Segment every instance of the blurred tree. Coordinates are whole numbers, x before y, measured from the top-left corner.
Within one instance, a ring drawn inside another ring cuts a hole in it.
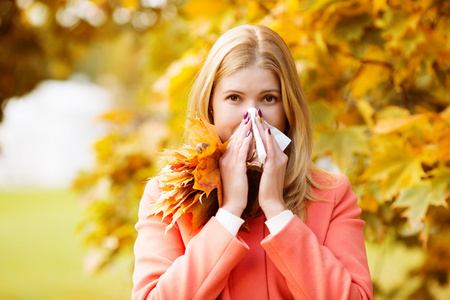
[[[419,252],[421,259],[413,264],[405,276],[413,285],[398,284],[387,287],[377,273],[373,274],[375,291],[379,298],[414,298],[429,299],[436,296],[433,287],[447,285],[450,268],[450,214],[448,209],[450,180],[450,38],[450,2],[443,0],[368,0],[318,1],[270,0],[192,0],[181,3],[161,1],[95,1],[96,7],[103,10],[104,18],[79,13],[71,7],[77,3],[94,3],[80,0],[53,4],[42,1],[51,16],[65,26],[55,26],[51,41],[56,41],[63,32],[64,49],[75,49],[71,40],[92,41],[116,32],[112,28],[132,27],[143,33],[135,37],[142,41],[144,54],[137,55],[145,67],[141,79],[136,82],[139,88],[135,98],[142,107],[138,110],[115,110],[102,117],[111,124],[110,134],[96,143],[97,167],[81,175],[74,184],[83,197],[86,208],[86,217],[80,229],[85,241],[95,249],[86,261],[89,269],[99,269],[122,254],[132,260],[131,251],[135,236],[133,226],[137,217],[137,206],[147,178],[153,175],[161,166],[154,151],[177,145],[180,141],[189,88],[209,48],[219,35],[230,28],[244,23],[265,24],[280,33],[291,49],[313,113],[315,136],[315,159],[329,157],[351,180],[363,211],[367,240],[378,243],[391,242]],[[40,45],[33,55],[46,58],[47,53],[56,53],[53,68],[35,66],[36,74],[49,69],[56,74],[68,74],[65,62],[80,57],[50,46],[44,47],[38,38],[29,45]],[[158,18],[168,18],[171,22],[160,22],[148,30],[142,29],[152,14],[141,10],[161,3]],[[0,7],[2,45],[7,26],[14,13],[2,3]],[[109,23],[111,17],[116,24],[98,36],[94,34]],[[0,80],[3,87],[13,83],[19,76]],[[40,31],[34,26],[28,26],[31,32]],[[127,67],[123,64],[118,71],[126,72]],[[21,8],[19,17],[29,10]],[[16,2],[25,3],[39,3],[31,0]]]
[[[140,56],[136,56],[137,49],[142,49],[144,41],[140,38],[165,20],[169,20],[175,16],[177,0],[156,0],[98,1],[80,0],[73,1],[63,0],[59,1],[47,0],[0,0],[0,123],[7,102],[10,98],[30,93],[43,79],[66,79],[75,72],[83,72],[94,77],[104,72],[113,73],[121,83],[130,84],[129,88],[136,86],[136,75],[125,77],[131,70],[141,72],[142,62],[137,60],[143,57],[144,53]],[[119,48],[129,52],[120,54],[120,60],[128,60],[127,68],[117,69],[117,61],[110,61],[108,47]],[[160,60],[162,65],[169,60]]]

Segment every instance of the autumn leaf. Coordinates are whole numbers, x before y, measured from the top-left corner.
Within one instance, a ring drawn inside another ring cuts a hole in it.
[[[437,206],[449,207],[446,201],[450,196],[450,167],[442,166],[438,166],[440,167],[434,169],[429,172],[431,185],[432,189],[430,196],[430,203]]]
[[[395,202],[393,203],[393,207],[402,208],[406,208],[403,214],[408,220],[411,228],[416,228],[418,224],[422,222],[428,208],[430,201],[431,183],[428,181],[420,181],[408,187],[404,188],[400,191],[399,195]]]
[[[374,128],[374,132],[379,134],[383,134],[392,132],[396,131],[405,130],[414,126],[423,126],[427,121],[427,117],[422,114],[414,115],[401,118],[390,118],[379,120]]]
[[[401,190],[398,197],[393,204],[393,207],[402,208],[406,208],[403,214],[408,220],[408,222],[412,228],[416,228],[423,220],[430,205],[448,207],[446,200],[448,196],[448,192],[450,185],[450,168],[446,167],[442,167],[434,170],[432,173],[433,177],[416,183]]]
[[[218,193],[218,190],[214,190],[209,197],[205,196],[198,201],[195,206],[191,207],[193,208],[188,211],[192,214],[192,226],[194,230],[205,224],[217,211],[219,207],[218,201],[216,200],[218,196],[216,193]]]
[[[326,132],[321,134],[315,144],[315,151],[316,155],[331,155],[333,162],[337,164],[340,169],[344,171],[348,169],[352,165],[353,159],[356,154],[364,154],[368,153],[368,137],[366,133],[367,128],[364,126],[352,126],[330,132]]]
[[[414,151],[410,147],[406,147],[399,141],[387,141],[385,145],[380,146],[379,150],[373,153],[372,160],[362,175],[363,180],[377,181],[381,184],[383,200],[389,200],[398,194],[401,189],[419,182],[425,174],[420,160],[415,155]]]
[[[209,144],[216,141],[217,146],[220,146],[222,143],[217,132],[216,127],[208,122],[204,119],[198,116],[197,116],[193,118],[187,118],[191,123],[187,125],[188,129],[189,140],[193,145],[197,145],[202,143]]]
[[[373,127],[374,124],[373,117],[375,113],[374,109],[373,108],[368,101],[364,99],[359,99],[356,104],[357,108],[364,120],[366,124],[369,128]]]
[[[195,178],[195,182],[194,187],[196,189],[205,191],[207,196],[209,196],[210,192],[220,186],[221,181],[220,176],[219,163],[219,159],[222,153],[218,147],[214,145],[210,145],[208,149],[202,153],[201,154],[198,160],[198,164],[193,172]],[[209,149],[212,149],[212,154]]]
[[[331,127],[335,120],[338,113],[336,108],[334,108],[324,100],[319,100],[311,103],[309,105],[313,118],[313,124],[315,127],[320,126],[324,126]]]
[[[352,93],[353,97],[358,98],[363,96],[379,88],[383,84],[389,81],[390,74],[390,70],[383,65],[373,64],[367,64],[362,67],[357,77],[353,80],[352,87]]]

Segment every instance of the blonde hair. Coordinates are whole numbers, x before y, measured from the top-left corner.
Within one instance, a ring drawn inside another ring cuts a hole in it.
[[[295,64],[291,52],[281,37],[274,31],[264,26],[258,25],[243,25],[229,30],[220,37],[213,46],[192,88],[188,106],[188,110],[208,120],[213,123],[210,100],[216,84],[223,78],[241,69],[253,66],[270,70],[279,78],[281,89],[282,100],[287,120],[286,134],[292,141],[286,151],[289,158],[286,172],[284,190],[284,197],[287,207],[304,219],[308,201],[317,200],[312,191],[312,187],[323,189],[321,185],[315,183],[312,177],[313,173],[322,171],[311,162],[313,147],[313,138],[312,121],[309,108],[301,86]]]

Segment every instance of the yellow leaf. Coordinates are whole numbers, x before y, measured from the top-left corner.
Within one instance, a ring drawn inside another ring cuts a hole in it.
[[[402,108],[398,106],[387,106],[387,107],[380,111],[376,113],[376,118],[379,119],[395,118],[399,118],[406,117],[410,115],[410,112],[406,109]]]
[[[450,174],[449,170],[446,170],[446,177],[439,177],[429,180],[429,179],[418,182],[401,190],[397,199],[393,204],[393,207],[407,207],[403,214],[407,218],[411,228],[417,228],[423,220],[430,205],[447,206],[445,199],[445,192],[450,182]]]
[[[445,161],[450,162],[450,129],[447,130],[441,133],[438,146],[438,151],[437,158]]]
[[[322,100],[311,102],[309,106],[312,114],[313,123],[314,127],[318,126],[325,125],[331,126],[335,121],[336,117],[338,113],[334,108],[326,102]]]
[[[133,9],[137,9],[139,5],[139,0],[122,0],[121,3],[124,8]]]
[[[387,0],[374,0],[373,3],[373,10],[374,14],[378,14],[379,11],[384,11],[386,8],[387,4]]]
[[[392,118],[379,120],[376,125],[374,129],[374,133],[380,134],[384,134],[389,133],[396,131],[403,131],[412,127],[415,126],[421,127],[429,121],[426,116],[422,114],[415,115],[401,118]]]
[[[373,117],[375,112],[374,110],[368,101],[364,99],[361,99],[357,101],[356,105],[358,110],[363,118],[365,122],[369,128],[373,127],[374,121],[373,122]]]
[[[183,12],[189,17],[194,18],[208,18],[208,19],[221,14],[225,10],[226,6],[225,2],[222,0],[192,0],[187,3],[183,8]]]
[[[352,97],[359,98],[365,96],[367,93],[376,89],[381,85],[389,80],[390,76],[390,70],[386,67],[381,65],[375,64],[365,64],[361,69],[358,75],[356,76],[351,85],[352,87]]]
[[[430,197],[430,202],[432,205],[439,206],[448,207],[446,199],[450,197],[450,168],[445,166],[439,166],[428,173],[433,177],[430,179],[432,190]]]
[[[106,121],[120,125],[124,125],[129,123],[134,117],[134,116],[133,112],[127,109],[123,109],[122,108],[118,109],[112,109],[105,113],[100,116],[100,120]]]
[[[337,164],[341,171],[345,172],[352,164],[354,155],[359,154],[364,154],[368,153],[368,138],[366,134],[367,127],[363,126],[351,126],[334,131],[320,134],[315,144],[315,154],[319,156],[331,154],[333,162]]]
[[[250,23],[253,22],[259,18],[260,18],[265,15],[263,14],[265,13],[263,9],[262,10],[258,1],[249,1],[247,7],[246,18]]]
[[[398,194],[401,189],[416,183],[420,181],[425,174],[420,159],[416,157],[414,151],[408,147],[404,146],[401,140],[387,140],[385,145],[379,145],[379,149],[373,153],[372,159],[362,176],[362,179],[369,182],[378,181],[382,187],[382,196],[384,201],[388,201]]]

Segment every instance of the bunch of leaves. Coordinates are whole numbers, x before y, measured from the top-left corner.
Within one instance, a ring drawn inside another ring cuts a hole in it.
[[[151,214],[156,215],[162,212],[164,218],[169,215],[172,223],[167,226],[166,230],[170,229],[181,216],[188,213],[192,215],[193,230],[204,224],[216,213],[222,202],[222,189],[219,166],[219,159],[226,149],[227,143],[222,143],[217,133],[216,127],[197,115],[195,118],[187,118],[190,122],[187,128],[191,145],[187,145],[175,150],[166,150],[164,153],[164,159],[169,164],[158,174],[157,178],[161,191],[160,196],[153,204],[153,209]]]

